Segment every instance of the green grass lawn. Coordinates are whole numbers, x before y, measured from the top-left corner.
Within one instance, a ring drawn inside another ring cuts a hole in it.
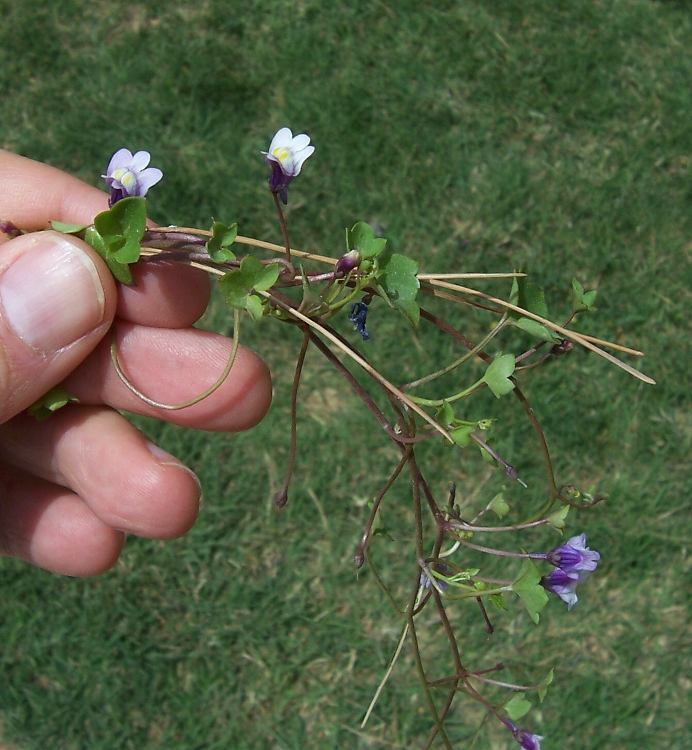
[[[317,150],[293,188],[288,213],[294,245],[337,256],[343,245],[343,228],[360,219],[377,224],[397,249],[419,259],[423,271],[506,271],[525,266],[544,288],[555,320],[569,312],[567,293],[572,277],[599,290],[598,313],[579,322],[583,330],[644,349],[641,367],[659,383],[648,387],[582,350],[522,380],[548,436],[560,482],[595,488],[609,500],[571,523],[604,557],[573,612],[552,600],[538,629],[516,607],[496,617],[496,633],[488,643],[474,607],[452,608],[468,662],[480,667],[504,660],[507,678],[532,681],[556,665],[555,686],[525,721],[550,750],[675,749],[692,745],[684,704],[690,653],[685,650],[686,494],[690,425],[683,406],[689,388],[685,324],[690,302],[689,280],[690,10],[688,3],[645,0],[511,0],[426,3],[208,0],[135,3],[65,0],[47,3],[0,0],[0,146],[57,165],[95,184],[116,148],[147,149],[167,174],[150,201],[157,221],[207,227],[210,217],[239,221],[242,234],[280,242],[260,152],[282,124],[310,134]],[[292,364],[301,342],[297,332],[262,322],[247,337],[272,366],[276,393],[271,413],[256,430],[239,436],[200,434],[140,421],[146,432],[195,468],[205,486],[200,521],[186,537],[167,544],[131,538],[116,569],[94,581],[59,578],[10,560],[0,560],[0,747],[16,750],[263,750],[421,748],[431,725],[408,652],[403,655],[366,729],[359,722],[396,645],[400,628],[367,570],[355,575],[351,560],[370,499],[385,480],[396,452],[328,366],[312,355],[306,363],[296,478],[288,507],[279,515],[271,504],[286,461]],[[453,345],[373,315],[369,353],[397,375],[453,355]],[[523,413],[509,402],[479,398],[472,407],[499,417],[497,444],[530,485],[523,502],[542,502],[542,469]],[[474,455],[440,451],[429,456],[435,492],[455,479],[465,499],[519,491]],[[458,748],[519,747],[484,719],[477,705],[461,697],[448,726]],[[389,580],[412,565],[409,551],[380,537],[375,550]],[[487,329],[488,318],[461,310],[453,320],[477,340]],[[389,500],[394,529],[408,517],[403,486]],[[228,316],[215,301],[203,323],[229,330]],[[430,638],[430,662],[452,671]],[[482,286],[506,297],[507,283]]]

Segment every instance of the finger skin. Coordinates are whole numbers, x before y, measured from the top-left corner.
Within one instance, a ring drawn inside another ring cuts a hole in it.
[[[99,575],[115,564],[124,543],[124,535],[102,522],[79,497],[67,490],[0,464],[0,554],[16,557],[57,574],[81,577]]]
[[[95,216],[108,208],[108,194],[84,183],[76,178],[50,166],[0,149],[0,220],[8,220],[24,230],[34,230],[46,228],[51,220],[87,225],[92,223]],[[209,296],[209,282],[204,272],[178,264],[151,264],[145,268],[135,270],[135,284],[131,287],[118,285],[118,314],[121,318],[151,326],[184,327],[196,321],[207,307]]]
[[[255,425],[265,416],[271,401],[271,379],[267,366],[253,351],[240,346],[229,376],[214,393],[195,405],[178,411],[166,411],[147,405],[125,387],[118,377],[111,362],[109,336],[66,381],[66,388],[84,404],[106,404],[112,407],[162,419],[179,425],[214,431],[242,431]],[[130,381],[147,396],[162,403],[177,404],[196,397],[217,381],[229,359],[232,343],[221,335],[192,329],[172,330],[145,327],[119,322],[117,326],[117,347],[121,364]]]
[[[9,325],[4,313],[3,300],[0,300],[0,392],[2,396],[0,404],[0,422],[5,421],[29,406],[41,396],[65,378],[96,347],[111,325],[115,312],[117,298],[113,279],[103,260],[86,244],[75,238],[70,238],[63,241],[77,247],[90,258],[92,272],[100,283],[103,295],[101,321],[98,325],[79,339],[56,351],[47,352],[36,350],[19,337]],[[0,276],[10,271],[20,257],[26,262],[31,262],[32,252],[40,252],[41,245],[48,236],[57,237],[56,233],[46,232],[11,240],[3,244],[0,256]],[[98,288],[94,284],[94,297]]]
[[[5,462],[69,489],[79,496],[102,522],[113,528],[149,538],[167,539],[177,537],[187,532],[196,520],[201,490],[199,482],[193,473],[173,457],[149,443],[144,436],[120,415],[108,409],[73,405],[58,412],[42,423],[23,415],[0,427],[0,454]]]

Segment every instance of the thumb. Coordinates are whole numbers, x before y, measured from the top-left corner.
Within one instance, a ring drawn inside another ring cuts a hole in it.
[[[116,293],[114,282],[106,266],[94,251],[79,239],[49,231],[23,235],[4,243],[0,248],[0,424],[27,407],[60,382],[91,352],[109,328],[115,311]]]

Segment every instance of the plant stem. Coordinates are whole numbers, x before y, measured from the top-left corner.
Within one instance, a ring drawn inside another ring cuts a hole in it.
[[[471,549],[497,556],[537,560],[547,560],[547,553],[524,553],[498,549],[472,543],[466,540],[460,540],[463,545]]]
[[[279,508],[284,507],[288,499],[288,490],[294,469],[297,451],[297,399],[302,370],[308,346],[310,342],[310,332],[305,329],[301,347],[296,364],[292,386],[291,393],[290,428],[290,446],[286,473],[283,485],[281,490],[276,497],[276,503]]]
[[[444,281],[431,280],[423,283],[448,289],[472,296],[480,297],[509,310],[520,313],[521,315],[537,321],[597,354],[639,380],[648,384],[655,384],[655,380],[636,369],[595,345],[587,338],[575,332],[561,326],[539,315],[504,300],[468,287]]]
[[[354,557],[354,561],[357,569],[361,567],[365,558],[365,551],[370,541],[372,534],[372,527],[382,500],[398,477],[404,467],[408,461],[412,450],[408,447],[404,449],[402,457],[392,473],[390,475],[386,483],[378,493],[374,500],[364,531]]]
[[[129,391],[146,404],[156,408],[171,411],[180,410],[195,405],[213,394],[225,381],[230,373],[236,358],[239,344],[240,320],[240,310],[234,309],[234,318],[233,341],[230,355],[224,370],[215,383],[198,396],[177,404],[168,404],[157,401],[148,397],[131,382],[125,373],[119,360],[116,338],[114,333],[110,349],[111,359],[117,376]]]
[[[460,520],[451,520],[446,522],[447,528],[457,530],[485,533],[486,532],[507,532],[543,526],[549,523],[548,519],[543,518],[539,520],[523,523],[513,524],[515,525],[489,527],[472,525]]]
[[[284,242],[284,247],[287,261],[290,263],[291,259],[291,250],[288,232],[287,225],[281,206],[279,197],[276,192],[272,192],[273,197],[282,234]]]
[[[507,319],[505,315],[483,340],[462,356],[444,368],[402,386],[402,390],[408,390],[431,381],[452,371],[461,365],[485,347],[494,337],[498,335],[505,326]]]
[[[451,443],[453,442],[447,431],[408,397],[370,365],[362,356],[346,345],[326,327],[305,315],[268,292],[261,291],[257,293],[272,301],[291,315],[320,333],[334,343],[352,359],[397,398],[418,414],[436,430]]]

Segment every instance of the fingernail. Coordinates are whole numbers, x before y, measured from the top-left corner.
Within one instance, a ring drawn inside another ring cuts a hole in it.
[[[20,247],[23,251],[0,276],[0,301],[5,319],[16,335],[29,346],[45,353],[52,353],[83,337],[102,322],[105,308],[105,295],[96,267],[89,256],[77,245],[70,240],[51,232],[41,232],[22,236],[12,241],[13,251]]]
[[[165,466],[172,466],[183,470],[189,474],[195,481],[199,489],[201,495],[202,487],[201,482],[195,473],[188,467],[182,463],[176,458],[162,449],[152,442],[147,441],[147,447],[160,465]]]

